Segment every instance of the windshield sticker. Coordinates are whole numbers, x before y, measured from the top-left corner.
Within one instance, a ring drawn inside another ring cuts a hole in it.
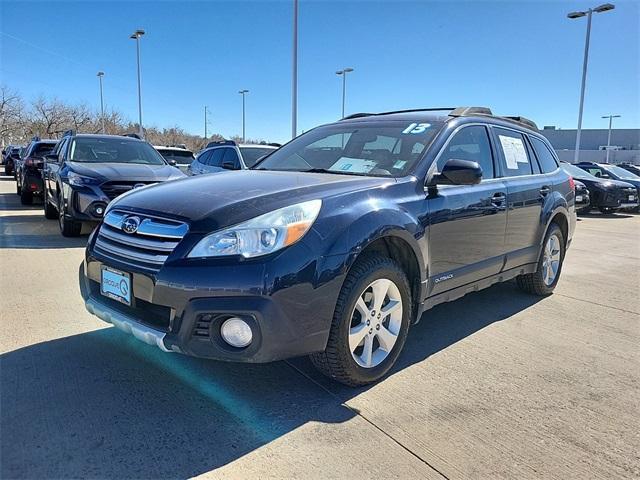
[[[422,133],[432,125],[428,123],[412,123],[401,132],[404,134],[417,134]]]
[[[513,170],[518,170],[518,163],[528,163],[528,159],[525,147],[521,139],[503,135],[499,135],[499,139],[503,150],[507,168]]]
[[[406,165],[407,161],[399,160],[397,160],[393,166],[394,169],[401,169]]]
[[[342,157],[330,167],[330,170],[348,172],[365,173],[369,172],[377,166],[376,162],[371,161],[362,159],[346,157]]]

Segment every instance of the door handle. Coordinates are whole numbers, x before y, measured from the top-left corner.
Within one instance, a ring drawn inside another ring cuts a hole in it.
[[[499,208],[504,207],[504,204],[506,200],[506,196],[505,194],[501,192],[496,192],[491,198],[491,204]]]
[[[546,186],[542,186],[539,191],[541,195],[542,196],[544,197],[548,195],[551,191],[550,187]]]

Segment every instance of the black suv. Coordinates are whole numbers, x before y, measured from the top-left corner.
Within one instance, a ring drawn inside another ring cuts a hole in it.
[[[44,209],[45,217],[49,219],[58,219],[61,232],[64,236],[79,236],[83,222],[94,223],[101,221],[108,203],[120,195],[133,189],[186,176],[182,172],[171,166],[150,144],[137,138],[125,136],[77,134],[69,130],[61,139],[52,154],[46,155],[43,173],[45,193]]]
[[[17,146],[8,146],[3,152],[3,157],[4,171],[6,176],[13,175],[15,178],[15,163],[20,160],[20,153],[23,147]]]
[[[638,194],[635,187],[629,183],[611,179],[611,177],[596,176],[585,169],[579,167],[578,164],[570,164],[565,162],[561,162],[561,166],[569,175],[585,184],[589,190],[590,194],[590,208],[596,208],[605,214],[614,213],[619,210],[625,208],[634,208],[638,206]]]
[[[57,140],[42,140],[35,136],[24,152],[23,156],[15,162],[16,193],[20,196],[22,205],[29,205],[33,203],[33,196],[42,196],[44,191],[43,188],[42,173],[44,162],[44,156],[52,152],[56,145]]]
[[[604,164],[589,162],[581,162],[575,165],[590,173],[598,178],[611,179],[627,183],[635,187],[636,192],[629,194],[625,200],[623,200],[624,209],[630,209],[634,210],[638,209],[638,205],[640,200],[640,177],[632,172],[612,164]]]
[[[376,381],[389,371],[401,352],[410,324],[418,321],[426,309],[513,277],[525,292],[548,296],[556,287],[576,222],[573,181],[559,166],[552,148],[531,122],[519,117],[497,117],[484,107],[352,115],[344,120],[308,131],[263,159],[251,170],[193,177],[131,192],[109,204],[103,223],[90,236],[80,274],[80,287],[88,311],[144,341],[166,351],[237,362],[266,362],[307,354],[323,373],[341,382],[354,386]]]

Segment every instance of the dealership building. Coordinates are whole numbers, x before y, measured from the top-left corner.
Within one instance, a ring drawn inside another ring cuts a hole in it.
[[[609,163],[620,163],[629,162],[640,165],[640,129],[612,129],[609,153]],[[580,161],[605,162],[608,133],[608,129],[581,129]],[[575,149],[576,135],[577,131],[558,129],[553,126],[546,126],[539,132],[546,137],[555,149],[560,159],[564,161],[573,162]]]

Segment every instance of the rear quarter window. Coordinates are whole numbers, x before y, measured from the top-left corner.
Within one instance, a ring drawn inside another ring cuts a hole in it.
[[[558,164],[553,154],[545,143],[541,140],[535,137],[530,136],[531,142],[543,173],[549,173],[554,171],[558,168]]]

